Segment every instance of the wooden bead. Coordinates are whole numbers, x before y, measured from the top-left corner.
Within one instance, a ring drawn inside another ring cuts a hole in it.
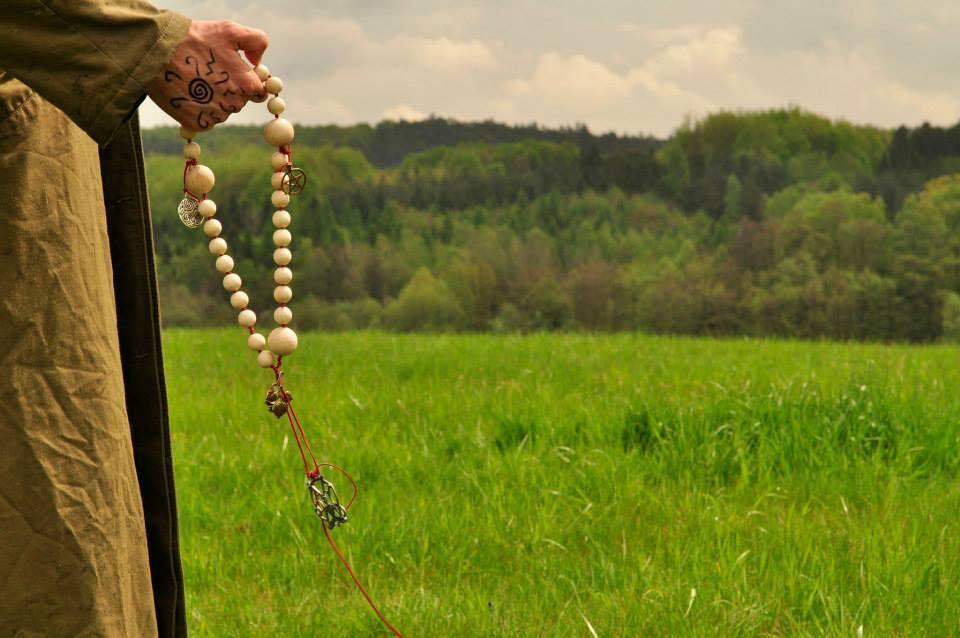
[[[274,170],[277,170],[285,166],[289,163],[289,157],[287,154],[279,152],[272,153],[271,159],[271,164]]]
[[[270,72],[268,67],[262,64],[255,66],[254,71],[260,80],[263,82],[270,78]]]
[[[203,232],[209,237],[214,238],[219,236],[222,231],[222,225],[217,219],[209,218],[203,225]]]
[[[267,339],[268,348],[273,352],[280,356],[288,355],[292,353],[297,349],[298,343],[298,339],[296,333],[291,329],[287,327],[280,327],[272,330]]]
[[[291,222],[291,217],[289,212],[285,210],[276,210],[272,217],[272,222],[275,227],[280,228],[285,228],[289,226]]]
[[[264,81],[264,87],[267,92],[271,94],[277,95],[282,92],[283,88],[283,83],[281,79],[277,77],[273,76]]]
[[[247,344],[249,349],[255,351],[259,351],[263,349],[266,344],[266,338],[261,334],[257,333],[253,333],[248,336]]]
[[[211,253],[217,256],[225,254],[227,250],[227,242],[222,238],[217,238],[213,239],[209,242],[208,246]]]
[[[193,166],[188,167],[186,174],[186,186],[189,191],[196,195],[204,195],[212,191],[215,184],[215,177],[213,171],[207,166],[198,164]]]
[[[218,272],[226,274],[232,272],[234,266],[234,262],[233,258],[225,254],[217,258],[216,263],[216,268]]]
[[[244,309],[248,306],[249,302],[249,297],[245,292],[241,291],[237,291],[232,294],[230,300],[231,306],[235,309],[240,310]]]
[[[229,273],[223,277],[223,285],[224,289],[230,292],[235,292],[240,289],[242,282],[240,276],[235,273]]]
[[[284,208],[289,204],[290,200],[290,196],[286,193],[281,190],[275,190],[271,196],[271,202],[275,208]]]
[[[268,123],[264,129],[264,137],[268,144],[275,147],[280,147],[288,145],[293,141],[295,134],[293,125],[287,120],[283,118],[276,118]]]
[[[267,107],[270,113],[276,115],[282,114],[285,110],[285,102],[282,98],[278,97],[272,97],[267,103]]]
[[[263,350],[258,354],[257,358],[257,362],[260,367],[264,368],[268,368],[272,367],[275,363],[274,354],[268,350]]]
[[[282,326],[289,324],[293,316],[292,310],[286,306],[278,307],[274,312],[274,319],[276,323]]]
[[[274,261],[277,265],[284,266],[289,264],[292,260],[292,252],[287,248],[279,248],[274,251],[273,257]]]
[[[284,172],[274,172],[271,177],[271,183],[272,187],[276,190],[282,190],[283,185],[286,176]]]
[[[293,279],[293,273],[291,269],[284,266],[275,269],[274,278],[275,283],[281,285],[287,285],[291,283]]]
[[[292,290],[289,286],[281,285],[274,288],[274,298],[277,303],[289,303],[293,296]]]
[[[256,324],[257,318],[256,313],[252,310],[248,309],[243,309],[238,315],[238,322],[240,326],[247,327],[251,327]]]
[[[209,199],[206,199],[199,203],[198,212],[205,217],[208,218],[214,217],[217,211],[217,207],[214,201]]]
[[[284,247],[289,246],[292,240],[292,236],[289,230],[283,229],[279,229],[274,232],[273,237],[274,244],[279,247]]]
[[[183,126],[181,126],[179,130],[179,134],[182,139],[190,141],[195,138],[199,134],[198,131],[193,130]]]
[[[196,160],[200,158],[201,153],[201,149],[200,145],[195,142],[190,141],[183,145],[183,154],[184,158],[189,159]]]

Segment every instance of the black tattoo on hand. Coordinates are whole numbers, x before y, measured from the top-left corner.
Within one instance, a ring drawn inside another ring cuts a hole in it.
[[[203,105],[208,104],[213,101],[216,92],[209,82],[201,76],[200,63],[196,57],[190,55],[185,58],[185,63],[194,67],[195,77],[190,80],[187,87],[187,96],[177,96],[170,99],[169,104],[174,108],[181,109],[181,103],[189,100],[195,103]],[[201,110],[197,116],[197,125],[199,130],[207,129],[214,123],[221,123],[224,119],[216,110],[206,111]],[[214,52],[211,48],[209,54],[209,60],[204,63],[206,67],[206,77],[219,73],[221,79],[214,82],[215,85],[226,84],[230,79],[230,74],[226,71],[219,71],[214,67],[217,63]],[[174,70],[167,70],[164,75],[166,82],[183,81],[183,77]],[[223,114],[230,114],[238,112],[238,108],[232,105],[228,106],[221,101],[217,103]],[[235,91],[226,88],[222,96],[236,95]]]

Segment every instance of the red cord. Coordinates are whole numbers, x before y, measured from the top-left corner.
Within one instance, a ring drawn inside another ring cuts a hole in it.
[[[352,485],[353,494],[343,509],[348,511],[358,496],[358,485],[351,475],[343,468],[333,463],[327,463],[319,464],[311,448],[305,433],[292,405],[292,400],[282,384],[280,368],[281,364],[278,359],[278,363],[274,368],[277,383],[284,399],[288,404],[287,416],[303,462],[306,475],[312,479],[320,475],[320,467],[328,467],[336,470],[343,474]],[[322,522],[323,531],[330,546],[348,572],[357,588],[382,623],[398,638],[403,638],[402,634],[391,624],[379,609],[359,580],[353,569],[333,539],[326,524]],[[308,452],[314,468],[311,470],[307,458]]]
[[[360,582],[350,564],[344,556],[332,537],[326,525],[323,525],[323,531],[330,546],[344,566],[350,575],[357,588],[364,597],[368,604],[378,617],[383,624],[398,638],[403,638],[402,634],[391,624],[378,608]]]

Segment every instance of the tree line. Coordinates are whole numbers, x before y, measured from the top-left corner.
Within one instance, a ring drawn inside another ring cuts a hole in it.
[[[405,331],[640,330],[664,333],[926,341],[960,336],[960,179],[952,174],[960,159],[960,135],[956,128],[882,129],[829,120],[796,108],[754,113],[719,113],[682,125],[669,140],[592,135],[585,128],[556,131],[481,123],[473,126],[442,120],[413,124],[366,127],[318,127],[329,141],[312,145],[299,131],[295,161],[310,174],[310,188],[293,203],[295,246],[295,323],[302,328],[341,329],[380,328]],[[233,319],[202,236],[181,226],[174,213],[182,170],[174,131],[147,132],[148,165],[165,325],[189,325]],[[272,288],[268,156],[263,145],[247,140],[248,131],[225,128],[212,136],[204,157],[217,171],[216,198],[232,255],[256,306],[269,312]],[[383,126],[391,142],[369,156],[371,145],[343,142],[361,130],[372,139]],[[417,139],[417,128],[435,133]]]

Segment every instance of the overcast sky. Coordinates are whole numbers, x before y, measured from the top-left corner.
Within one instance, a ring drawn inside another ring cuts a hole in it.
[[[432,114],[467,120],[492,118],[509,122],[538,122],[550,125],[585,123],[593,130],[667,135],[688,115],[698,116],[720,109],[754,109],[796,104],[832,117],[887,126],[922,123],[953,124],[960,116],[960,1],[883,0],[714,0],[710,2],[619,0],[273,0],[264,3],[243,0],[158,0],[158,4],[198,19],[230,19],[267,30],[272,41],[264,62],[285,81],[289,118],[304,123],[348,123],[420,118]],[[170,119],[150,103],[141,112],[145,124],[170,123]],[[257,105],[229,121],[260,122],[266,113]]]

